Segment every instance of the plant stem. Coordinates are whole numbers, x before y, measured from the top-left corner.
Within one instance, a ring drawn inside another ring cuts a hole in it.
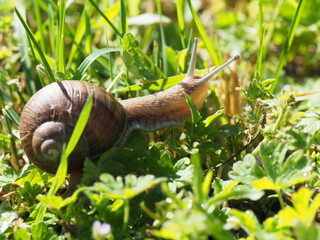
[[[124,67],[117,75],[112,81],[108,87],[107,87],[106,91],[109,92],[110,92],[110,91],[114,85],[116,83],[123,73],[125,73],[126,67]]]
[[[282,190],[278,189],[276,190],[279,200],[279,202],[282,210],[285,206],[284,201],[282,196],[281,191]]]
[[[287,108],[287,106],[283,106],[285,107],[281,107],[279,116],[278,117],[274,126],[272,130],[272,134],[275,134],[279,127],[285,113]]]
[[[123,224],[122,233],[123,234],[127,232],[128,223],[129,221],[130,209],[129,200],[127,199],[123,200],[125,201],[124,212]]]

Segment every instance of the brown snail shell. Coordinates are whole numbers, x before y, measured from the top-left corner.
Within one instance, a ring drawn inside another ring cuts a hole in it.
[[[22,145],[29,159],[40,168],[51,173],[55,173],[60,161],[63,144],[67,144],[71,136],[74,127],[85,103],[91,93],[94,93],[94,97],[92,111],[86,127],[83,134],[71,156],[69,158],[69,173],[81,168],[85,157],[95,158],[114,145],[120,140],[126,129],[126,116],[121,105],[112,96],[102,89],[90,83],[79,81],[63,81],[50,84],[38,91],[29,101],[26,105],[21,115],[19,130]]]
[[[188,94],[199,109],[205,99],[210,85],[208,81],[217,73],[240,57],[236,56],[203,77],[195,75],[195,70],[197,39],[195,39],[188,72],[183,81],[164,91],[151,95],[120,101],[115,100],[111,95],[104,90],[90,83],[71,80],[53,83],[39,90],[27,103],[21,115],[19,130],[22,145],[30,161],[43,170],[54,174],[59,166],[63,145],[67,144],[83,107],[89,96],[93,93],[93,105],[89,120],[78,144],[68,160],[68,173],[77,172],[82,169],[83,162],[86,157],[95,159],[113,146],[123,143],[126,136],[134,129],[140,129],[146,131],[152,131],[164,128],[178,126],[188,119],[191,114],[184,93]]]

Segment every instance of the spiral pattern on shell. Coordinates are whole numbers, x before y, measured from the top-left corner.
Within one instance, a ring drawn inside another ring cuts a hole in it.
[[[68,143],[76,123],[83,107],[90,94],[93,94],[93,105],[87,125],[76,147],[68,159],[68,172],[71,173],[82,168],[84,159],[88,157],[92,159],[96,158],[120,141],[126,130],[126,117],[122,105],[117,102],[111,95],[102,89],[90,83],[79,81],[68,81],[59,82],[53,83],[41,89],[34,95],[30,99],[24,108],[21,116],[19,129],[22,145],[30,161],[40,168],[51,173],[55,173],[60,162],[61,152],[64,144]]]

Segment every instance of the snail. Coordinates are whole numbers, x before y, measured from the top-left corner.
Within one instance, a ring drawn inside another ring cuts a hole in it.
[[[178,84],[166,90],[151,95],[118,101],[103,89],[84,81],[68,80],[52,83],[39,90],[36,94],[32,96],[22,111],[19,130],[22,146],[29,160],[44,171],[51,173],[55,173],[59,165],[63,144],[67,143],[71,136],[73,128],[88,97],[93,93],[93,105],[87,125],[75,149],[69,157],[68,162],[68,173],[74,173],[82,170],[84,158],[96,159],[103,153],[114,146],[119,146],[123,143],[130,132],[135,129],[140,129],[144,131],[153,131],[165,128],[179,126],[190,117],[190,110],[187,104],[184,93],[188,94],[199,109],[206,97],[209,86],[209,81],[213,76],[240,57],[236,56],[203,77],[195,75],[195,69],[197,46],[197,39],[195,39],[188,71],[185,78]]]

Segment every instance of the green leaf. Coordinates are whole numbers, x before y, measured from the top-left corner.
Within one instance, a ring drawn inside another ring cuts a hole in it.
[[[291,45],[293,41],[295,32],[298,25],[300,21],[304,7],[307,1],[305,0],[300,0],[298,5],[293,19],[292,20],[289,32],[288,33],[287,38],[285,44],[281,53],[280,59],[275,73],[275,77],[276,81],[274,81],[271,88],[271,92],[273,91],[277,83],[279,76],[284,64],[291,47]]]
[[[46,196],[38,196],[37,199],[45,204],[47,204],[46,205],[59,210],[63,207],[64,207],[72,201],[72,198],[63,199],[61,196],[50,196],[52,197]]]
[[[309,133],[313,135],[315,135],[320,129],[320,114],[315,112],[307,112],[299,115],[302,115],[302,119],[298,122],[297,126],[298,128],[300,127],[304,133]]]
[[[86,71],[93,62],[99,57],[104,54],[114,52],[119,52],[120,50],[121,49],[111,48],[103,48],[105,49],[100,49],[92,53],[88,56],[86,58],[80,65],[75,73],[74,78],[75,80],[79,80],[82,79]]]
[[[126,33],[123,38],[123,42],[122,47],[123,51],[126,51],[137,50],[138,46],[139,48],[139,43],[134,37],[131,33]]]
[[[28,229],[21,228],[19,230],[18,228],[15,232],[14,230],[14,239],[17,240],[29,240],[31,239],[27,230]]]
[[[220,136],[225,137],[235,136],[240,134],[240,131],[238,127],[234,125],[232,125],[226,124],[219,128],[219,129],[221,132]]]
[[[7,106],[3,109],[2,110],[3,114],[6,116],[13,122],[17,125],[19,125],[20,120],[20,116],[17,113],[12,107]]]
[[[211,126],[218,118],[222,117],[224,113],[224,109],[219,109],[218,111],[208,117],[203,121],[205,125],[205,127]]]
[[[53,74],[50,66],[45,55],[42,51],[41,48],[37,42],[36,39],[28,25],[17,8],[14,8],[15,12],[17,15],[25,30],[26,31],[29,38],[40,56],[42,62],[49,76],[49,81],[51,82],[55,82],[55,78]]]
[[[305,181],[310,180],[315,177],[310,172],[311,169],[309,161],[306,155],[304,155],[302,151],[293,152],[290,156],[286,158],[286,155],[288,148],[287,144],[284,144],[277,141],[269,141],[271,142],[261,144],[260,149],[260,155],[262,164],[264,169],[257,164],[257,161],[253,155],[249,154],[245,156],[243,161],[238,162],[233,165],[233,171],[230,172],[229,176],[234,179],[247,184],[253,183],[251,184],[260,190],[269,189],[277,191],[283,188],[291,186]]]
[[[117,199],[130,199],[136,196],[150,188],[166,180],[166,178],[156,178],[152,175],[142,176],[138,177],[134,175],[127,175],[124,180],[120,177],[115,178],[111,175],[106,173],[100,176],[101,182],[95,183],[92,190],[97,191],[102,191],[106,197]]]
[[[280,211],[278,214],[281,221],[281,226],[293,227],[300,223],[309,228],[314,221],[314,219],[320,207],[320,194],[316,195],[312,201],[313,191],[305,187],[303,187],[297,192],[292,195],[292,200],[293,206],[288,206]]]
[[[230,214],[236,218],[237,218],[238,221],[235,223],[238,225],[235,225],[234,219],[233,222],[229,221],[228,226],[229,229],[232,225],[233,228],[237,228],[240,226],[244,229],[247,234],[249,235],[253,234],[254,235],[258,233],[261,229],[261,226],[257,218],[254,213],[250,210],[243,212],[239,210],[235,209],[230,210]]]
[[[48,227],[44,222],[40,222],[40,223],[33,225],[31,230],[32,238],[32,239],[36,239],[51,240],[58,239],[58,237],[51,228]]]
[[[309,180],[310,180],[314,177],[311,175],[304,175],[304,173],[311,171],[311,167],[309,164],[308,158],[305,156],[302,150],[293,153],[288,157],[286,161],[281,170],[280,177],[278,181],[279,182],[283,185],[279,187],[284,187],[300,183]],[[296,170],[299,169],[298,171]]]
[[[233,170],[229,173],[229,176],[233,179],[237,180],[243,183],[249,184],[254,181],[263,178],[265,175],[265,173],[257,163],[255,158],[252,154],[248,154],[244,157],[243,161],[236,162],[233,166]]]
[[[287,145],[285,144],[280,143],[276,141],[270,141],[269,143],[265,143],[261,145],[260,150],[261,160],[266,171],[268,175],[275,184],[276,182],[277,177],[279,177],[281,169],[281,166],[285,158],[285,155],[287,151]]]
[[[201,21],[198,16],[197,12],[195,10],[192,5],[191,0],[187,0],[188,5],[194,20],[197,30],[198,30],[201,37],[202,38],[207,49],[214,64],[218,66],[221,65],[221,61],[222,62],[217,53],[219,53],[219,52],[216,47],[216,49],[214,49],[213,45],[210,40],[203,26]]]
[[[193,192],[195,199],[195,201],[201,204],[202,201],[203,203],[204,197],[202,190],[203,172],[201,165],[201,159],[198,151],[197,149],[191,156],[191,163],[193,164],[194,168],[193,174],[192,185]]]
[[[11,225],[13,221],[17,218],[18,218],[18,217],[17,213],[13,212],[4,212],[0,214],[0,234],[5,232]]]
[[[195,105],[192,100],[191,97],[186,94],[185,93],[186,100],[190,109],[191,113],[191,115],[192,123],[195,124],[199,122],[201,118],[201,117],[200,113]]]
[[[119,31],[110,20],[106,15],[100,8],[93,0],[89,0],[89,1],[97,11],[110,26],[119,37],[122,37],[122,35]]]
[[[265,193],[249,185],[237,185],[240,183],[237,181],[229,181],[227,185],[225,185],[224,189],[220,191],[211,198],[208,201],[208,208],[215,206],[221,205],[223,202],[235,199],[246,199],[257,200],[261,198],[263,195]]]
[[[11,167],[7,164],[0,162],[0,186],[6,188],[10,186],[11,184],[15,182],[15,181],[19,176],[12,167]]]

